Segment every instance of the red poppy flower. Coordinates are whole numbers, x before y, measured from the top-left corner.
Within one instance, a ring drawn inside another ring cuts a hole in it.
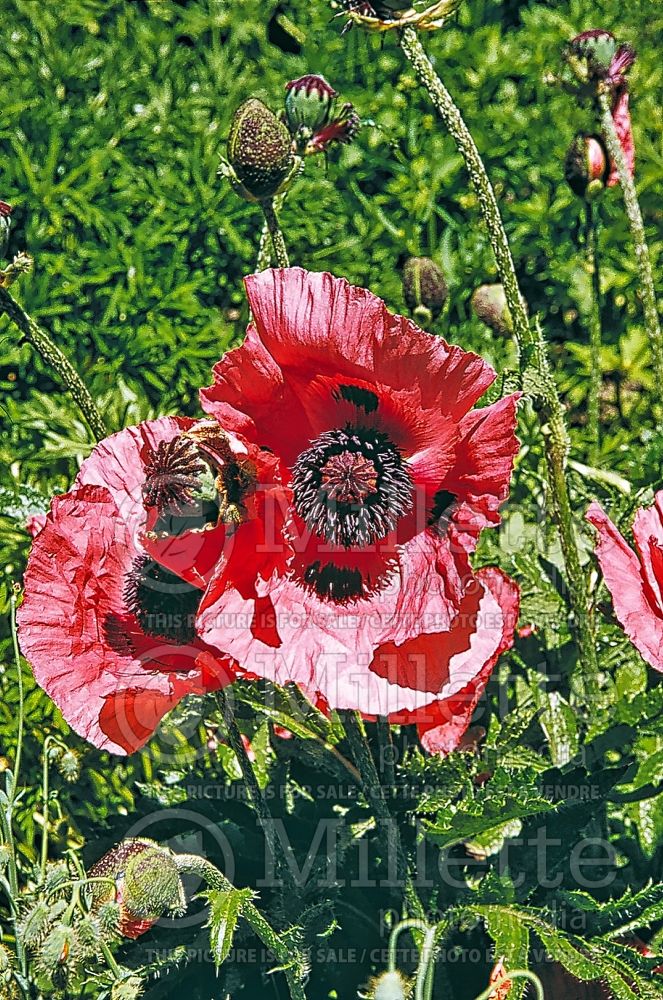
[[[653,507],[638,509],[633,526],[633,532],[637,553],[632,550],[616,527],[598,504],[592,503],[586,517],[598,532],[597,556],[608,588],[612,596],[616,616],[631,640],[646,661],[657,670],[663,672],[663,491],[658,491]]]
[[[467,708],[482,689],[498,654],[511,642],[518,597],[516,587],[499,573],[473,575],[468,557],[483,526],[499,523],[498,505],[506,498],[517,441],[515,436],[516,394],[477,411],[472,408],[496,375],[479,357],[421,331],[410,320],[390,314],[380,299],[328,274],[314,274],[295,268],[252,275],[246,281],[253,321],[243,345],[225,356],[215,369],[215,383],[201,393],[202,406],[226,429],[273,455],[279,478],[269,502],[263,502],[260,549],[272,558],[250,582],[251,561],[234,558],[243,549],[242,534],[258,528],[240,524],[235,534],[233,553],[213,576],[199,611],[200,636],[238,661],[245,671],[281,684],[295,682],[314,700],[322,699],[330,708],[356,708],[368,716],[387,715],[417,721],[415,713],[439,701],[463,700],[462,725],[448,722],[459,739],[470,720]]]
[[[18,616],[21,646],[38,680],[75,731],[98,747],[118,753],[134,752],[150,738],[161,718],[187,694],[214,690],[231,680],[230,663],[197,639],[194,622],[205,581],[225,542],[225,525],[217,524],[218,508],[209,513],[198,495],[204,484],[205,469],[192,420],[164,418],[124,430],[101,442],[82,466],[71,492],[54,499],[45,525],[35,540],[25,576],[25,598]]]

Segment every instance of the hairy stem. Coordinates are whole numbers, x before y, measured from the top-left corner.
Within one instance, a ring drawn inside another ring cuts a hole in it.
[[[598,257],[597,223],[594,203],[590,200],[586,204],[585,247],[587,268],[590,275],[592,288],[591,297],[591,308],[589,320],[589,340],[591,364],[591,372],[587,412],[589,439],[589,465],[597,465],[600,447],[600,396],[602,384],[601,357],[602,340],[600,275]]]
[[[303,985],[292,967],[292,947],[282,942],[279,936],[256,906],[249,899],[242,903],[242,914],[263,943],[274,955],[281,964],[288,983],[291,1000],[306,1000]],[[179,871],[184,874],[189,873],[199,875],[211,888],[226,892],[233,891],[235,887],[213,864],[206,859],[196,855],[178,854],[173,857]]]
[[[521,365],[524,369],[531,364],[536,370],[535,402],[550,431],[545,440],[549,485],[554,516],[558,526],[569,584],[575,628],[583,665],[587,673],[596,679],[597,671],[596,652],[590,614],[587,580],[581,566],[579,551],[573,526],[571,504],[565,472],[568,442],[563,410],[552,374],[544,340],[540,330],[533,332],[529,322],[525,302],[520,290],[513,259],[494,191],[479,152],[458,108],[433,67],[415,31],[411,28],[404,28],[399,35],[401,47],[464,159],[487,229],[514,326],[514,332],[521,354]]]
[[[46,363],[59,377],[80,409],[97,441],[107,436],[108,432],[102,417],[87,388],[70,362],[49,336],[23,309],[5,287],[0,286],[0,313],[5,312],[20,330],[25,340],[32,345]]]
[[[227,733],[229,743],[237,758],[247,790],[249,798],[263,830],[269,851],[275,862],[278,860],[276,850],[273,819],[268,805],[259,784],[251,762],[245,748],[232,705],[223,689],[217,695]]]
[[[616,129],[612,114],[611,96],[603,90],[599,95],[602,133],[610,156],[616,166],[623,195],[627,215],[629,220],[640,278],[645,324],[652,351],[657,383],[660,387],[663,383],[663,339],[658,312],[653,275],[642,215],[633,178],[629,169]]]
[[[395,850],[398,882],[405,886],[405,897],[411,910],[420,920],[425,918],[424,910],[408,869],[407,859],[403,849],[397,824],[390,812],[373,757],[368,743],[360,714],[354,711],[345,711],[340,713],[355,762],[361,775],[363,791],[373,811],[382,833],[388,858],[392,848]]]
[[[288,254],[282,231],[280,227],[273,200],[269,199],[260,203],[265,217],[265,223],[270,235],[275,259],[279,267],[286,268],[290,266]]]

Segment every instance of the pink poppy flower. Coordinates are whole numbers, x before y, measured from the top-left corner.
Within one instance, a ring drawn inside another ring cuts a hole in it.
[[[167,417],[126,429],[101,442],[83,464],[71,492],[54,499],[45,525],[35,540],[25,575],[25,598],[18,614],[20,642],[37,680],[55,702],[72,728],[95,746],[117,753],[133,753],[151,737],[162,717],[187,694],[215,690],[232,680],[231,663],[196,637],[195,618],[205,582],[225,542],[225,525],[217,523],[218,509],[211,515],[197,496],[205,469],[194,439],[194,421]]]
[[[515,450],[516,394],[482,409],[472,409],[496,375],[481,358],[423,332],[407,319],[390,314],[378,297],[331,276],[294,269],[264,271],[245,280],[254,321],[242,346],[226,355],[214,369],[215,383],[201,393],[202,406],[221,426],[274,456],[278,481],[263,480],[262,489],[274,493],[263,506],[261,549],[270,557],[250,582],[251,562],[234,558],[244,532],[257,526],[238,525],[232,552],[211,578],[197,618],[201,638],[234,659],[251,675],[299,685],[311,699],[333,708],[357,709],[369,717],[379,715],[418,721],[413,712],[459,697],[464,703],[457,722],[447,722],[449,747],[469,725],[470,703],[479,695],[497,657],[511,642],[518,600],[517,587],[497,572],[474,575],[468,561],[482,527],[499,522],[498,508],[507,496]]]
[[[588,510],[587,519],[598,531],[598,541],[596,551],[606,584],[612,596],[615,613],[626,633],[646,661],[657,670],[663,672],[663,491],[658,491],[653,507],[638,509],[633,526],[636,551],[631,548],[613,523],[597,503],[593,503]]]

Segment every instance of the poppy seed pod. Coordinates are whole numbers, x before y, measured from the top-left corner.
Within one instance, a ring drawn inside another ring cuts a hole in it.
[[[174,856],[169,850],[150,840],[137,838],[124,841],[105,855],[90,869],[89,876],[94,879],[109,878],[108,884],[99,881],[93,890],[95,901],[99,904],[114,900],[120,907],[119,931],[124,937],[136,938],[147,931],[165,911],[179,911],[185,907],[184,891]]]
[[[271,198],[277,193],[293,167],[294,157],[291,137],[286,127],[264,103],[254,97],[243,103],[237,110],[233,118],[228,139],[228,159],[236,177],[235,189],[249,201],[261,201]]]
[[[610,171],[609,159],[602,141],[598,136],[579,133],[571,144],[567,152],[565,162],[565,178],[571,189],[578,196],[591,201],[605,189]]]
[[[4,201],[0,201],[0,255],[4,255],[7,249],[11,225],[11,221],[12,207]]]
[[[337,93],[322,76],[310,74],[301,77],[286,84],[285,112],[287,125],[292,135],[296,135],[302,128],[312,133],[328,123]]]
[[[471,298],[471,306],[478,318],[496,332],[505,335],[511,334],[513,330],[512,320],[503,286],[497,283],[483,285],[476,289]]]
[[[448,286],[443,273],[439,266],[429,258],[423,257],[411,257],[406,261],[403,271],[403,290],[406,303],[416,318],[424,319],[427,312],[433,320],[439,316],[448,295]]]

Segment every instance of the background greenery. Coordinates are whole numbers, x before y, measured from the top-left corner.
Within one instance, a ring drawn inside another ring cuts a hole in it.
[[[35,257],[34,273],[20,281],[19,299],[74,360],[113,430],[157,412],[198,412],[197,389],[209,381],[211,366],[242,334],[247,318],[241,278],[253,268],[261,219],[216,176],[232,112],[250,94],[281,108],[285,82],[305,72],[322,72],[366,122],[355,144],[309,164],[281,213],[293,262],[342,275],[379,293],[394,310],[404,310],[399,270],[408,254],[428,253],[442,265],[450,285],[450,299],[434,331],[483,354],[502,370],[514,364],[511,349],[470,314],[469,300],[474,287],[496,277],[491,254],[460,159],[435,118],[394,42],[353,30],[343,37],[327,2],[304,0],[0,0],[3,31],[0,40],[0,196],[15,206],[9,255],[25,249]],[[657,42],[663,28],[663,11],[647,0],[564,0],[560,2],[468,0],[450,28],[424,40],[468,121],[494,181],[530,308],[541,315],[569,412],[575,461],[585,460],[586,330],[590,283],[582,258],[582,209],[563,181],[564,153],[577,128],[593,130],[592,113],[545,79],[561,70],[560,47],[580,30],[601,25],[635,44],[639,58],[632,72],[632,103],[638,160],[638,181],[655,269],[663,253],[660,194],[663,172],[660,92],[663,73]],[[656,769],[637,771],[659,747],[661,691],[617,629],[606,626],[601,653],[613,679],[587,720],[572,707],[575,651],[566,623],[556,547],[544,523],[539,429],[526,410],[521,423],[523,450],[505,529],[486,542],[480,558],[498,562],[520,579],[524,593],[523,621],[541,625],[508,662],[511,707],[526,704],[549,713],[547,726],[532,720],[530,743],[544,748],[550,768],[560,764],[559,731],[563,731],[575,750],[610,731],[614,767],[629,764],[636,789],[659,778]],[[654,396],[637,292],[637,276],[619,189],[612,189],[600,201],[605,380],[601,468],[622,478],[573,471],[574,499],[580,516],[593,490],[623,519],[661,480],[662,445],[649,416]],[[0,319],[0,568],[0,603],[6,612],[10,582],[19,580],[30,543],[23,523],[28,512],[46,508],[52,492],[66,489],[91,443],[78,412],[6,319]],[[58,847],[84,844],[92,861],[137,819],[186,800],[186,770],[213,781],[233,768],[223,753],[206,755],[204,726],[162,762],[160,748],[121,764],[86,748],[81,781],[62,791]],[[609,833],[621,852],[619,889],[641,887],[660,872],[663,806],[655,799],[616,810],[608,802],[570,818],[565,849],[590,827]],[[238,851],[238,882],[249,885],[257,844],[244,805],[201,804],[208,821],[222,825]],[[337,941],[378,941],[376,913],[391,902],[376,895],[370,902],[345,896],[353,912],[332,911],[343,928]],[[28,773],[34,771],[45,732],[67,730],[43,694],[30,689]],[[350,997],[372,969],[325,962],[313,977],[321,996]],[[200,997],[213,995],[214,971],[194,962],[150,987],[149,997],[177,996],[184,983]],[[7,640],[0,710],[0,753],[11,757],[15,698]],[[38,845],[39,811],[34,792],[23,802],[21,849],[27,863]],[[224,988],[254,997],[263,987],[258,973],[229,969]],[[272,781],[285,783],[294,754],[285,744],[270,752],[265,738],[265,760],[275,768]],[[295,809],[304,851],[322,806]],[[477,969],[476,984],[461,973],[454,996],[464,1000],[485,983],[485,970]],[[321,761],[310,751],[296,780],[315,785]],[[444,771],[450,803],[465,779]],[[259,741],[266,736],[247,708],[244,727]],[[312,940],[330,918],[331,909],[310,919]],[[534,666],[557,680],[541,691],[533,679]],[[534,770],[522,778],[525,800],[537,781]]]

